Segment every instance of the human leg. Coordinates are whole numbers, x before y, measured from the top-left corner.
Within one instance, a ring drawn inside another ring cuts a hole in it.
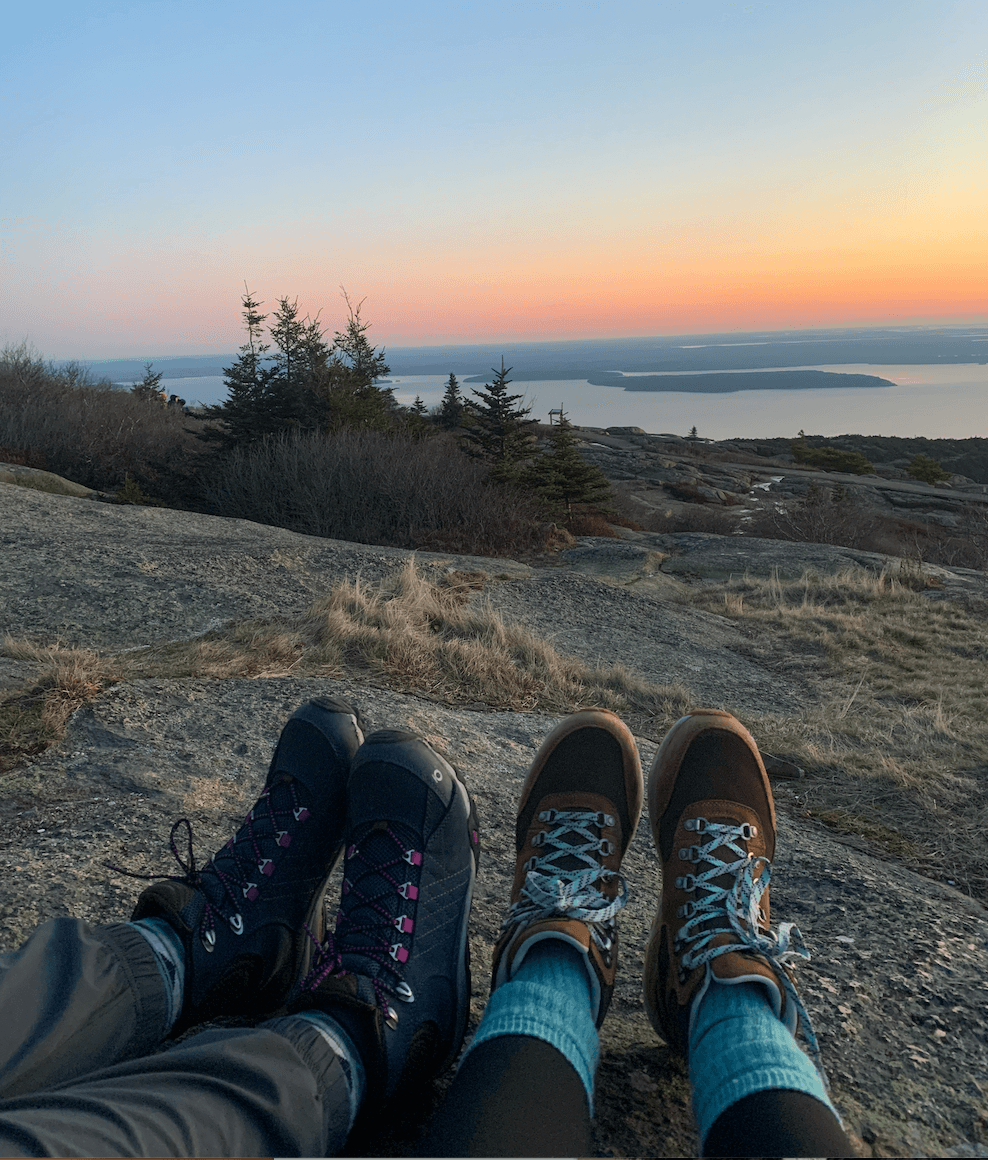
[[[26,1131],[33,1105],[72,1104],[77,1119],[85,1106],[98,1136],[98,1118],[120,1124],[129,1141],[124,1150],[139,1152],[156,1133],[206,1118],[229,1127],[232,1107],[250,1119],[272,1094],[264,1060],[246,1071],[236,1059],[251,1053],[240,1041],[246,1033],[207,1032],[162,1055],[122,1063],[153,1049],[166,1033],[224,1014],[264,1015],[282,1006],[308,959],[314,931],[322,933],[322,897],[326,879],[342,848],[344,794],[351,756],[363,738],[352,708],[324,699],[304,705],[285,726],[260,798],[235,836],[200,870],[196,870],[190,848],[184,878],[171,878],[144,890],[131,923],[93,929],[73,919],[57,919],[41,928],[21,950],[0,960],[0,998],[5,1034],[0,1040],[0,1128],[16,1099],[19,1131]],[[339,1057],[332,1041],[303,1019],[287,1029],[297,1067],[313,1064],[298,1082],[311,1085],[313,1073],[327,1083]],[[83,1097],[76,1087],[81,1079],[98,1085],[99,1096]],[[285,1079],[285,1092],[298,1089],[284,1065],[271,1075]],[[152,1096],[156,1083],[172,1091],[166,1105]],[[226,1115],[215,1109],[218,1092],[226,1092]],[[160,1120],[148,1122],[148,1107],[164,1108]],[[205,1077],[199,1086],[189,1079],[199,1067]],[[265,1033],[268,1039],[286,1029],[278,1024]],[[188,1141],[192,1128],[183,1126],[177,1135]],[[112,1152],[112,1135],[102,1150]]]
[[[73,1080],[0,1101],[0,1156],[252,1156],[333,1154],[341,1148],[350,1129],[351,1081],[339,1056],[327,1044],[312,1021],[301,1018],[276,1020],[253,1029],[206,1029],[163,1051],[90,1072]]]
[[[769,886],[776,834],[774,801],[754,739],[729,713],[704,709],[681,719],[669,732],[657,754],[648,779],[650,825],[663,867],[663,890],[647,950],[644,985],[646,1009],[655,1028],[672,1048],[688,1059],[702,1149],[713,1147],[737,1155],[751,1154],[754,1142],[736,1134],[751,1126],[753,1111],[778,1118],[759,1123],[759,1154],[828,1155],[852,1153],[829,1098],[813,1031],[788,963],[797,954],[808,957],[797,928],[785,922],[776,934],[770,927]],[[801,1030],[814,1063],[799,1049],[794,1037]],[[814,1113],[794,1115],[811,1105]]]
[[[536,755],[522,791],[516,826],[516,869],[509,912],[495,953],[491,996],[483,1020],[423,1144],[423,1155],[584,1155],[589,1151],[594,1077],[599,1053],[597,1031],[607,1013],[616,975],[618,940],[615,917],[628,897],[620,866],[641,813],[643,790],[641,769],[633,737],[613,713],[593,709],[572,715],[553,730]]]
[[[101,1065],[139,1056],[153,1050],[168,1032],[167,999],[154,954],[142,935],[126,922],[98,927],[66,916],[53,918],[41,925],[18,950],[0,954],[0,1100],[73,1079]]]

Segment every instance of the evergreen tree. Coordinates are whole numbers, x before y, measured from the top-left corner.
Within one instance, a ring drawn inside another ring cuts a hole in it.
[[[237,361],[223,369],[223,381],[228,394],[223,403],[205,408],[206,417],[223,421],[223,428],[207,427],[202,437],[223,443],[232,448],[234,444],[250,442],[292,426],[296,410],[292,398],[292,361],[296,360],[298,343],[297,307],[284,298],[279,300],[274,326],[268,328],[278,344],[278,355],[269,356],[270,344],[261,340],[261,323],[269,317],[260,312],[261,303],[247,290],[241,300],[248,339],[240,349]]]
[[[937,460],[922,453],[915,455],[905,469],[907,475],[914,479],[931,485],[937,482],[949,480],[950,472],[946,471]]]
[[[265,385],[265,401],[267,405],[269,421],[273,430],[309,426],[306,422],[311,408],[307,395],[311,384],[314,356],[313,348],[321,341],[321,329],[316,321],[314,334],[310,322],[298,318],[298,300],[289,301],[287,297],[278,299],[278,310],[274,313],[269,332],[275,346],[272,362],[273,373]]]
[[[130,391],[145,401],[160,403],[165,402],[160,384],[163,377],[163,372],[152,372],[153,363],[149,362],[145,364],[145,372],[142,380],[133,384]]]
[[[229,446],[256,439],[275,430],[270,421],[267,388],[275,373],[274,368],[264,366],[265,356],[270,347],[262,341],[262,325],[268,316],[259,312],[260,302],[254,298],[247,287],[242,298],[242,314],[247,332],[247,342],[239,348],[238,358],[231,366],[223,369],[224,383],[228,393],[225,402],[204,408],[205,417],[223,422],[223,428],[208,427],[202,438],[221,442]]]
[[[571,514],[573,504],[596,504],[611,499],[610,483],[601,469],[585,461],[577,449],[577,438],[568,419],[561,410],[558,425],[554,426],[550,435],[550,449],[538,457],[522,475],[522,482],[533,489],[549,506],[561,510],[564,506],[567,514]]]
[[[224,403],[205,408],[206,417],[220,421],[223,426],[207,428],[202,436],[230,446],[259,439],[287,429],[338,429],[351,425],[384,428],[400,413],[391,391],[375,386],[375,379],[390,372],[383,352],[377,352],[366,337],[369,325],[360,319],[360,306],[352,307],[345,331],[336,333],[332,344],[326,341],[319,317],[299,319],[297,300],[280,297],[269,331],[275,349],[261,341],[262,325],[267,318],[248,289],[242,300],[248,341],[240,348],[237,360],[223,372],[228,395]]]
[[[376,380],[390,373],[385,353],[372,346],[367,335],[370,325],[362,320],[360,314],[361,302],[355,308],[343,292],[350,313],[344,331],[335,333],[332,357],[314,388],[324,402],[327,415],[326,424],[332,429],[354,426],[384,430],[398,417],[400,410],[391,389],[377,386]]]
[[[469,411],[473,424],[466,434],[473,446],[471,453],[485,458],[491,463],[491,478],[498,482],[506,482],[519,476],[521,463],[531,455],[530,429],[536,424],[526,418],[532,408],[517,405],[523,398],[522,394],[509,395],[507,389],[511,380],[506,377],[512,368],[505,368],[502,356],[501,370],[494,369],[493,384],[485,384],[485,390],[471,392],[481,403],[470,402]]]
[[[440,406],[438,417],[439,425],[445,430],[452,430],[463,425],[466,404],[460,392],[456,375],[451,371]]]

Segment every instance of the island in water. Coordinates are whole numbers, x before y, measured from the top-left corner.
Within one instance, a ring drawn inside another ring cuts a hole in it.
[[[895,383],[879,376],[816,370],[763,370],[719,373],[643,375],[633,376],[610,372],[598,373],[588,378],[588,382],[593,385],[619,387],[631,392],[661,392],[724,393],[748,390],[790,390],[830,388],[892,387]]]

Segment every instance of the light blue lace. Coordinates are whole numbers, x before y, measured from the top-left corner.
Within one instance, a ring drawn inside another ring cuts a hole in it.
[[[608,840],[594,834],[589,827],[614,826],[615,818],[603,812],[556,810],[540,811],[539,820],[552,827],[538,832],[533,844],[546,847],[546,853],[529,859],[525,881],[519,896],[502,924],[502,931],[550,919],[571,918],[586,922],[595,943],[604,951],[609,950],[613,939],[613,918],[628,901],[628,887],[623,875],[600,865],[596,857],[611,852]],[[603,879],[618,879],[620,893],[609,900],[597,886]],[[561,869],[554,860],[563,857],[577,856],[585,865],[579,869]],[[563,834],[578,837],[582,842],[572,844],[562,841]]]
[[[684,824],[686,830],[709,835],[708,842],[679,850],[680,859],[693,863],[708,862],[711,867],[696,875],[688,874],[676,879],[677,887],[690,891],[705,891],[707,895],[696,902],[688,902],[677,912],[688,921],[679,929],[674,949],[679,952],[686,943],[693,943],[682,952],[682,967],[687,971],[706,964],[718,956],[732,952],[755,953],[764,958],[776,977],[788,1001],[794,1005],[810,1056],[828,1090],[829,1082],[821,1062],[819,1046],[806,1009],[784,964],[798,956],[808,961],[811,957],[798,927],[792,923],[780,923],[777,933],[759,927],[760,902],[771,881],[771,863],[767,858],[752,856],[736,842],[754,836],[754,828],[746,824],[735,826],[709,822],[703,817],[687,820]],[[726,915],[730,928],[702,929],[711,919],[721,919]],[[723,933],[732,933],[738,941],[716,946],[710,944]],[[736,860],[729,863],[714,854],[714,850],[722,847],[736,855]],[[714,880],[726,874],[734,875],[734,882],[730,889],[717,885]]]

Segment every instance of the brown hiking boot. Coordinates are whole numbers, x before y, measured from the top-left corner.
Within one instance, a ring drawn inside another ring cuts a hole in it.
[[[612,996],[617,965],[618,939],[614,918],[627,900],[627,885],[619,870],[642,811],[644,788],[640,761],[633,735],[613,712],[594,709],[573,713],[552,730],[536,754],[522,790],[516,825],[517,861],[509,911],[494,953],[491,992],[514,975],[530,948],[544,939],[561,939],[584,955],[590,980],[595,1024],[600,1028]]]
[[[809,958],[798,929],[790,923],[781,924],[778,935],[770,930],[769,882],[776,838],[776,821],[772,791],[757,746],[750,734],[729,712],[704,708],[680,719],[663,740],[648,776],[649,822],[663,868],[662,897],[652,927],[645,963],[644,992],[646,1010],[654,1028],[676,1052],[687,1058],[695,1011],[712,980],[727,985],[756,981],[765,987],[776,1015],[794,1036],[801,1026],[814,1062],[820,1067],[816,1041],[787,961],[796,954]]]

